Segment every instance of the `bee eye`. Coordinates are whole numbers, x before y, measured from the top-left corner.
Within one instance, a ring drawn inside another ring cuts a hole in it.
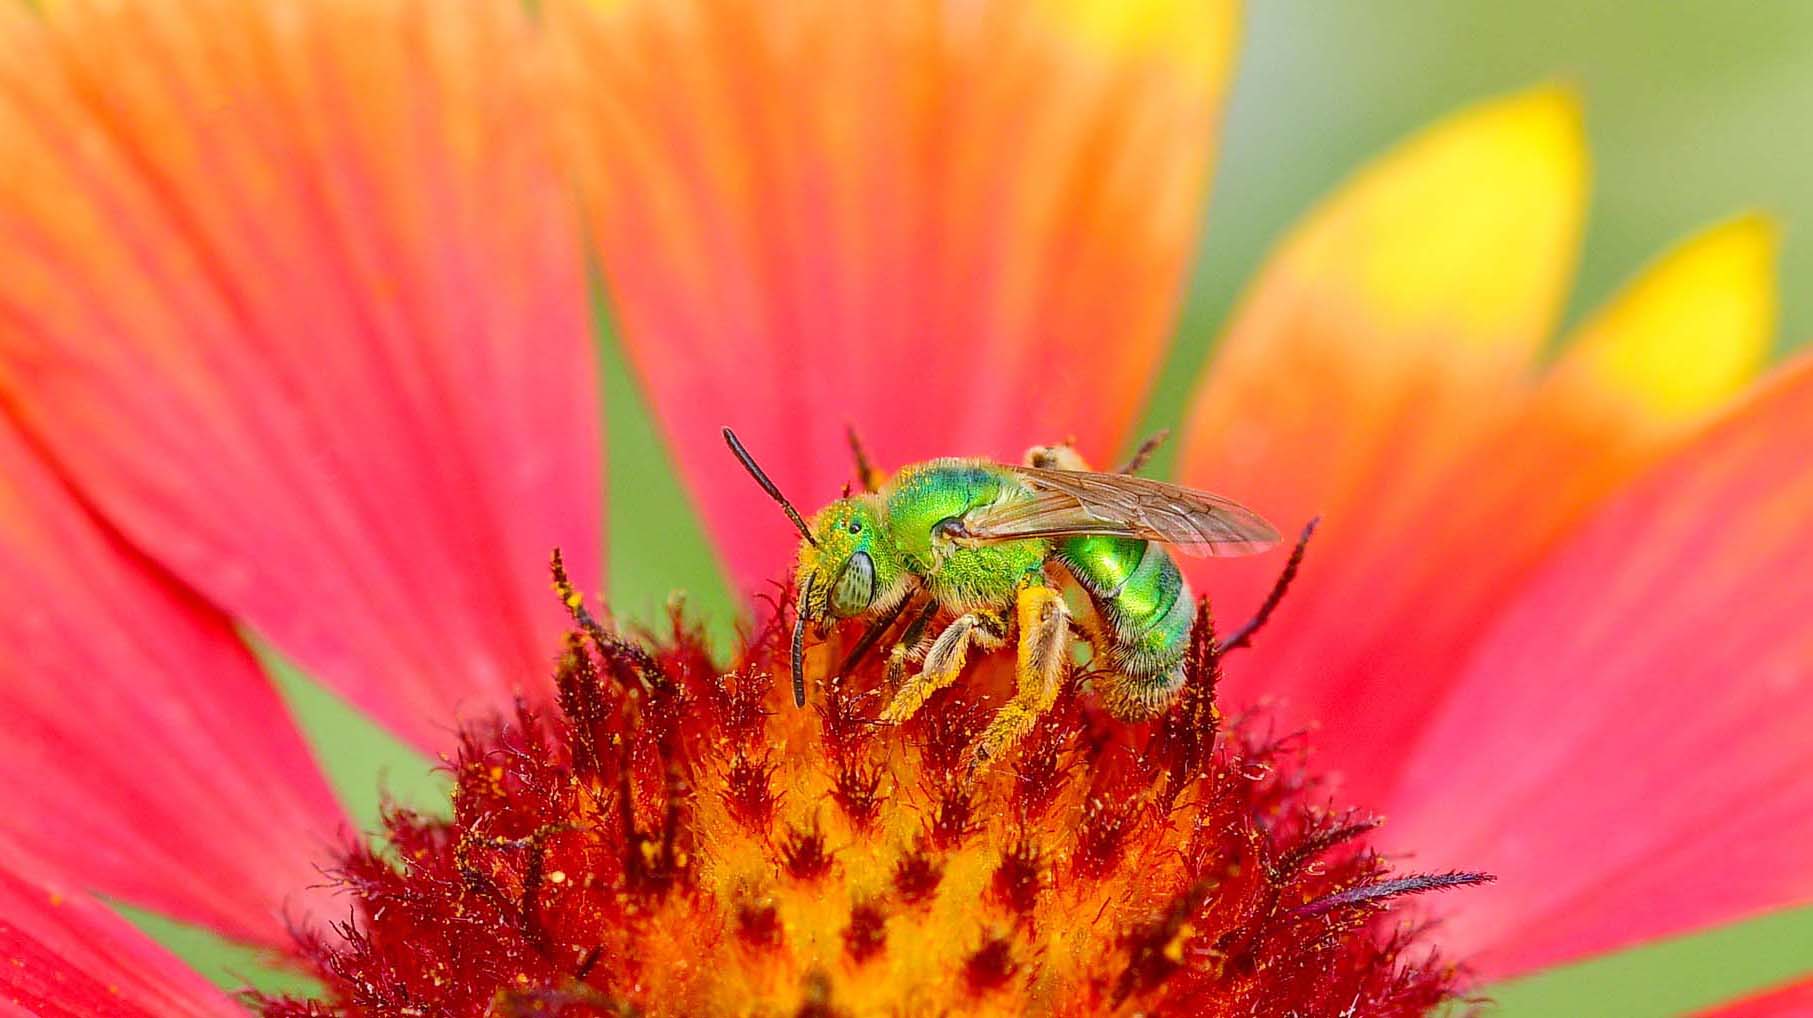
[[[874,597],[874,567],[870,556],[864,552],[856,552],[841,570],[830,592],[830,609],[835,616],[846,618],[860,614],[867,609]]]

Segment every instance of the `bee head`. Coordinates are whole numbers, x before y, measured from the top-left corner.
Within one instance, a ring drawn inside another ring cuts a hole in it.
[[[882,519],[882,505],[878,496],[868,494],[832,502],[813,518],[811,531],[816,540],[800,544],[797,576],[801,616],[816,623],[821,636],[832,621],[855,617],[892,603],[900,586],[901,574]]]
[[[791,641],[791,669],[796,706],[805,706],[805,687],[803,671],[804,638],[808,623],[814,624],[817,635],[823,638],[832,622],[896,604],[906,589],[905,576],[882,525],[882,502],[873,494],[841,499],[824,508],[809,525],[752,458],[728,426],[722,432],[730,449],[756,482],[777,503],[802,537],[797,576],[798,599]]]

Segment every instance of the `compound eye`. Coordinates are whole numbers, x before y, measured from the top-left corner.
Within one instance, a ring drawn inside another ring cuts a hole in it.
[[[849,559],[840,572],[830,592],[830,609],[835,616],[848,618],[859,614],[867,609],[874,597],[874,565],[867,552],[857,552]]]

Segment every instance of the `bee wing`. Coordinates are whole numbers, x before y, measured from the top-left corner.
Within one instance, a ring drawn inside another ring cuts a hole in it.
[[[1032,491],[1032,496],[979,509],[964,520],[967,539],[980,542],[1095,534],[1132,537],[1172,544],[1188,554],[1227,557],[1256,553],[1272,546],[1280,537],[1274,528],[1255,512],[1219,496],[1137,476],[1010,466]]]

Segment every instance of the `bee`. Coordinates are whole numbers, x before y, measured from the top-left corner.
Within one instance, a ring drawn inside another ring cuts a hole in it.
[[[791,673],[795,705],[806,704],[802,657],[808,627],[822,639],[839,620],[864,619],[872,622],[860,645],[865,651],[919,591],[930,601],[889,652],[889,672],[898,685],[879,719],[887,724],[907,721],[936,692],[957,680],[972,650],[994,650],[1016,636],[1015,695],[994,716],[974,750],[978,762],[996,756],[1019,740],[1056,701],[1070,658],[1073,617],[1059,584],[1066,575],[1079,588],[1094,619],[1076,620],[1089,631],[1094,692],[1113,715],[1131,722],[1161,715],[1184,683],[1184,663],[1195,620],[1195,600],[1167,546],[1204,556],[1257,554],[1278,542],[1278,532],[1257,513],[1222,497],[1133,475],[1093,472],[1069,445],[1035,446],[1019,466],[978,459],[944,458],[908,465],[876,487],[860,454],[857,468],[870,490],[837,499],[806,521],[756,463],[731,430],[723,429],[730,450],[798,529],[797,608],[791,643]],[[927,645],[923,638],[924,623],[939,612],[952,618]],[[902,681],[907,666],[917,660],[919,671]]]

